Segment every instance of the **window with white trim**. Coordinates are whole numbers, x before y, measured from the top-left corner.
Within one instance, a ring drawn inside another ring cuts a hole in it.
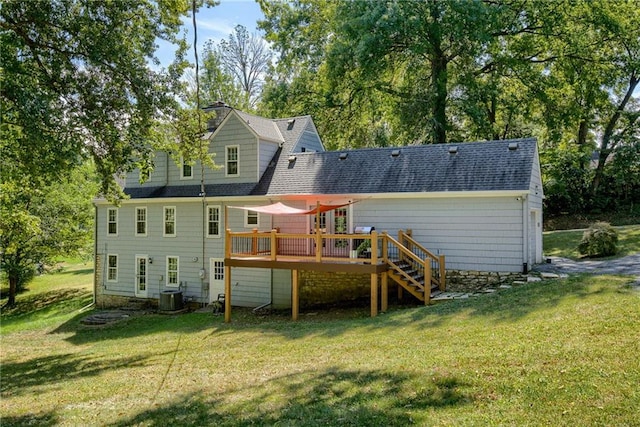
[[[113,236],[117,236],[118,232],[118,208],[108,208],[107,213],[107,234]]]
[[[182,158],[181,157],[180,178],[181,179],[192,179],[193,177],[193,166]]]
[[[259,213],[255,211],[249,210],[245,210],[245,227],[250,227],[254,228],[259,226]]]
[[[147,236],[147,207],[138,207],[135,209],[136,215],[135,232],[136,236]]]
[[[173,206],[165,206],[164,209],[164,218],[163,237],[176,237],[176,208]]]
[[[236,145],[232,146],[225,146],[226,153],[225,158],[225,170],[226,176],[235,176],[239,175],[239,146]]]
[[[220,231],[221,227],[220,220],[220,206],[208,206],[207,215],[207,237],[220,237]]]
[[[107,281],[112,282],[116,282],[118,279],[118,255],[114,254],[107,254]]]
[[[179,257],[175,256],[167,256],[166,269],[166,287],[179,287]]]

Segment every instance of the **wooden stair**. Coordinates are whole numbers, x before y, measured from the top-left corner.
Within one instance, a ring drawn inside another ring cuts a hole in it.
[[[411,266],[408,262],[395,260],[390,260],[389,267],[388,276],[409,293],[419,300],[428,304],[430,299],[435,297],[442,293],[438,284],[431,280],[427,282],[422,274]],[[425,289],[429,288],[429,295],[425,300]]]
[[[386,235],[386,245],[384,249],[384,258],[389,268],[387,273],[389,277],[399,285],[401,290],[405,290],[422,302],[429,304],[431,299],[445,291],[445,257],[441,255],[436,255],[425,248],[412,238],[410,229],[406,232],[400,230],[397,240]]]

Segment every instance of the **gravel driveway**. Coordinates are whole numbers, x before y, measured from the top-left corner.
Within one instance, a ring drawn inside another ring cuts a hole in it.
[[[640,282],[640,252],[626,257],[610,260],[590,260],[575,261],[570,259],[558,257],[548,257],[552,263],[536,264],[532,270],[540,272],[565,273],[581,273],[604,274],[615,274],[636,276]]]

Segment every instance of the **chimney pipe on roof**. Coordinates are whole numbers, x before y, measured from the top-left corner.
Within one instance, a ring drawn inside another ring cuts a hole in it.
[[[215,116],[208,121],[207,125],[208,131],[212,132],[216,130],[232,109],[232,108],[222,101],[216,101],[216,102],[205,107],[203,107],[203,111],[207,113],[215,112]]]

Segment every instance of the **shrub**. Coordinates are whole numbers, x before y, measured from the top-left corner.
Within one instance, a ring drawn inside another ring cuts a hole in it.
[[[580,254],[591,257],[598,257],[614,255],[617,251],[618,235],[615,229],[608,222],[595,222],[584,233],[581,241],[578,247]]]

